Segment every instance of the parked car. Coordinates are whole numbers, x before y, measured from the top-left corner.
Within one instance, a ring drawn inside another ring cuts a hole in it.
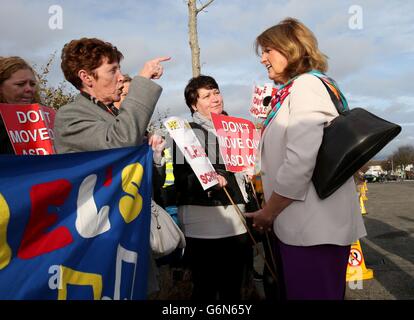
[[[396,175],[389,174],[386,176],[386,180],[389,181],[397,181],[399,177]]]
[[[369,182],[367,183],[374,182],[378,182],[379,180],[377,176],[370,174],[364,174],[364,176],[363,176],[365,181]]]

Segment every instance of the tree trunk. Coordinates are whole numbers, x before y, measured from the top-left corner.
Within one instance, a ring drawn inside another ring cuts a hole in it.
[[[188,0],[189,20],[188,27],[189,25],[189,43],[191,51],[192,65],[192,71],[193,77],[199,76],[201,72],[200,61],[200,50],[198,42],[197,25],[197,13],[198,13],[196,5],[196,0]]]

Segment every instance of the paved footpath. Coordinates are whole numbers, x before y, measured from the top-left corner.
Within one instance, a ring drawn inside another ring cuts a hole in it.
[[[354,290],[347,285],[346,300],[396,300],[405,299],[414,300],[414,181],[400,182],[372,183],[368,184],[368,200],[364,203],[369,214],[363,215],[368,235],[360,241],[367,267],[374,270],[374,279],[362,281],[362,288],[358,290],[358,284],[354,284]],[[169,272],[164,272],[166,276],[160,287],[167,288],[153,298],[158,299],[189,299],[191,290],[190,282],[182,280],[180,285],[173,281]],[[255,257],[255,268],[259,271],[263,271],[263,261],[259,255]],[[262,282],[255,282],[258,296],[264,298]]]
[[[362,281],[362,289],[351,289],[348,285],[345,299],[350,300],[366,299],[370,300],[389,299],[407,299],[414,300],[414,181],[399,182],[368,183],[368,199],[365,203],[368,214],[363,216],[368,235],[360,241],[367,267],[374,270],[374,279]]]

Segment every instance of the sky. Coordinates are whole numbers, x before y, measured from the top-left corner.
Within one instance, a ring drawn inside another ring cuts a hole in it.
[[[287,17],[298,18],[313,31],[318,40],[320,49],[329,57],[328,75],[334,78],[347,98],[351,108],[362,107],[387,120],[397,123],[403,127],[400,135],[381,151],[376,158],[384,158],[403,145],[414,145],[414,87],[412,79],[414,75],[414,1],[394,0],[337,0],[216,0],[198,15],[198,30],[201,55],[202,74],[213,76],[219,84],[224,100],[226,111],[231,115],[254,120],[248,113],[253,85],[269,82],[266,72],[254,50],[254,40],[263,31]],[[43,66],[53,52],[57,53],[49,75],[49,83],[56,85],[64,80],[60,67],[60,55],[63,45],[73,39],[84,37],[96,37],[110,42],[119,48],[125,57],[121,64],[123,73],[136,75],[146,61],[162,56],[171,56],[172,60],[164,63],[164,75],[158,82],[164,89],[153,116],[166,113],[187,118],[190,113],[184,101],[183,90],[191,76],[191,55],[188,40],[188,9],[185,0],[31,0],[0,0],[0,56],[19,55],[35,66]],[[61,12],[62,20],[56,20],[56,6]],[[208,0],[200,0],[198,6]]]

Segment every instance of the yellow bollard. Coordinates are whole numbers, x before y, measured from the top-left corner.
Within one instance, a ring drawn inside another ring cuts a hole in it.
[[[364,193],[360,195],[362,196],[361,197],[363,201],[367,201],[368,199],[365,193]]]
[[[373,274],[373,270],[366,268],[365,262],[359,240],[352,244],[349,256],[346,277],[346,281],[348,282],[352,281],[365,280],[373,279],[374,275]]]
[[[360,197],[363,199],[361,200],[367,201],[368,199],[366,194],[366,190],[363,184],[361,187],[360,185],[360,193],[359,191]]]
[[[367,214],[367,212],[365,208],[363,196],[360,196],[359,198],[360,206],[361,214],[363,215]]]
[[[360,184],[359,186],[358,184],[359,201],[361,213],[363,215],[367,214],[367,212],[365,208],[364,201],[368,200],[368,198],[366,196],[364,184]]]

